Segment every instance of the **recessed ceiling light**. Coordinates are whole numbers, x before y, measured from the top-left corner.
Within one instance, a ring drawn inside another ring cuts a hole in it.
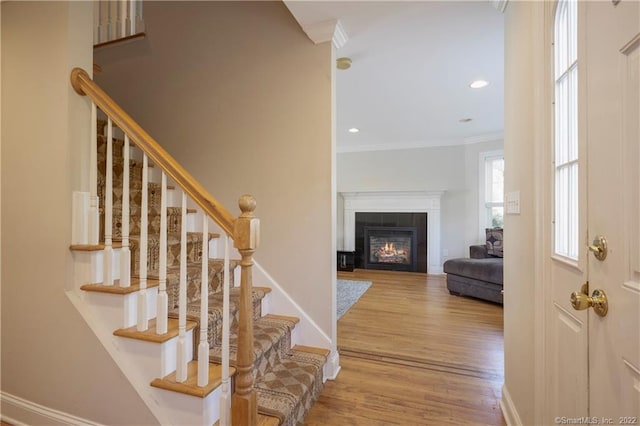
[[[463,118],[458,121],[462,123],[467,123],[473,120],[471,119],[473,118]]]
[[[489,85],[489,82],[488,82],[484,80],[476,80],[472,82],[469,85],[470,88],[477,89],[485,87]]]
[[[353,127],[353,128],[348,129],[348,132],[353,133],[358,133],[360,130],[357,128]]]

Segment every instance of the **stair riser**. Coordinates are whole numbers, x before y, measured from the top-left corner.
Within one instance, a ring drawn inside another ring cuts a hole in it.
[[[147,272],[149,277],[157,277],[159,269],[159,236],[153,235],[147,241]],[[188,263],[202,262],[202,246],[203,248],[202,234],[198,233],[187,233],[186,257]],[[172,232],[167,239],[167,268],[177,268],[180,264],[180,255],[181,249],[179,236]],[[138,275],[140,270],[139,236],[133,236],[130,240],[131,251],[132,255],[132,274]]]
[[[181,208],[169,207],[167,210],[167,232],[178,234],[181,232],[182,219]],[[122,236],[122,211],[120,206],[115,206],[112,211],[112,238],[119,241]],[[151,236],[160,234],[160,215],[159,210],[151,207],[148,211],[148,225],[147,232]],[[131,210],[129,224],[129,236],[140,236],[140,230],[141,218],[139,208],[135,207]],[[104,235],[104,211],[100,212],[100,235]]]
[[[254,366],[253,371],[254,381],[258,380],[263,377],[265,373],[281,362],[282,359],[287,356],[291,348],[291,334],[293,323],[289,329],[278,324],[271,327],[256,327],[254,330]],[[230,338],[230,364],[235,366],[237,358],[237,335],[234,331]],[[221,362],[221,354],[220,341],[214,341],[216,344],[211,346],[212,348],[210,360],[216,362]],[[257,308],[254,300],[254,321],[258,319],[256,315]],[[237,318],[232,326],[232,330],[238,330],[233,325],[237,324]]]
[[[187,267],[187,304],[193,304],[193,302],[199,302],[201,294],[201,269],[198,267]],[[179,271],[172,271],[167,274],[167,282],[166,286],[168,298],[168,303],[169,309],[176,309],[179,305]],[[220,269],[209,267],[209,271],[208,288],[210,296],[217,292],[222,288],[224,277],[224,272]],[[230,282],[233,282],[233,278],[234,270],[229,270]]]
[[[129,186],[130,198],[130,206],[139,206],[141,202],[141,191],[142,186],[141,173],[141,168],[132,166],[130,172],[130,182]],[[113,206],[121,206],[123,190],[123,182],[122,169],[117,169],[114,165],[114,172],[112,181],[113,201]],[[149,207],[155,206],[158,209],[160,205],[160,184],[152,181],[148,181],[149,195]],[[97,185],[97,189],[99,198],[103,203],[100,204],[104,206],[104,196],[106,185],[106,179],[102,170],[98,178]],[[153,202],[157,197],[157,202]]]
[[[211,348],[222,345],[222,302],[216,304],[210,302],[208,332],[208,341]],[[237,329],[239,322],[238,298],[233,296],[230,300],[230,329]],[[253,317],[254,321],[258,319],[262,316],[262,299],[258,297],[254,297],[253,302]]]

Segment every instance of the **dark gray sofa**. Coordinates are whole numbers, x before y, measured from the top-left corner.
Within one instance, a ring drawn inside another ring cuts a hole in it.
[[[487,253],[486,245],[474,245],[470,247],[470,258],[460,258],[447,260],[444,264],[444,271],[447,275],[447,288],[452,295],[473,297],[501,304],[503,303],[503,258],[491,256]]]

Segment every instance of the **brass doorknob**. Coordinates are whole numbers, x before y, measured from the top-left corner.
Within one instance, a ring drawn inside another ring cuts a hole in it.
[[[603,317],[607,315],[608,309],[608,303],[606,293],[602,290],[597,289],[593,291],[592,296],[579,292],[573,292],[571,295],[571,304],[575,310],[583,310],[592,307],[597,315]]]
[[[592,245],[588,246],[588,250],[592,252],[595,258],[601,261],[603,261],[606,259],[608,252],[607,242],[605,237],[601,235],[597,235],[594,239]]]

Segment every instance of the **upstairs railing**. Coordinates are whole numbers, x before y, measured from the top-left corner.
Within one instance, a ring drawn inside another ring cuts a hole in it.
[[[253,256],[259,240],[259,220],[253,215],[256,205],[254,198],[246,195],[240,198],[239,204],[242,214],[236,218],[210,194],[143,129],[98,86],[83,69],[76,68],[71,71],[71,84],[78,94],[89,97],[92,102],[92,125],[90,165],[90,191],[89,224],[90,244],[98,244],[100,227],[97,185],[97,108],[107,116],[104,224],[104,285],[115,285],[112,225],[113,215],[113,130],[115,126],[124,133],[123,155],[122,214],[119,286],[126,287],[131,285],[131,256],[129,240],[129,147],[130,141],[142,151],[142,174],[140,240],[139,247],[140,255],[137,330],[142,331],[149,329],[147,293],[148,172],[149,160],[161,171],[160,228],[156,332],[161,335],[167,332],[168,313],[167,278],[167,176],[182,190],[181,206],[180,265],[178,307],[178,326],[179,330],[176,372],[176,378],[180,383],[187,380],[186,313],[187,309],[186,272],[187,233],[186,227],[187,196],[203,211],[200,325],[200,342],[198,348],[198,386],[207,386],[209,374],[208,315],[208,218],[212,219],[224,232],[224,265],[222,347],[222,388],[220,424],[247,425],[255,425],[257,421],[257,406],[253,380],[254,353],[253,349],[252,276]],[[241,255],[241,270],[235,393],[229,399],[229,254],[227,238],[233,238],[235,247]]]
[[[122,39],[128,38],[144,32],[143,7],[143,0],[99,0],[94,3],[94,45],[100,45]]]

